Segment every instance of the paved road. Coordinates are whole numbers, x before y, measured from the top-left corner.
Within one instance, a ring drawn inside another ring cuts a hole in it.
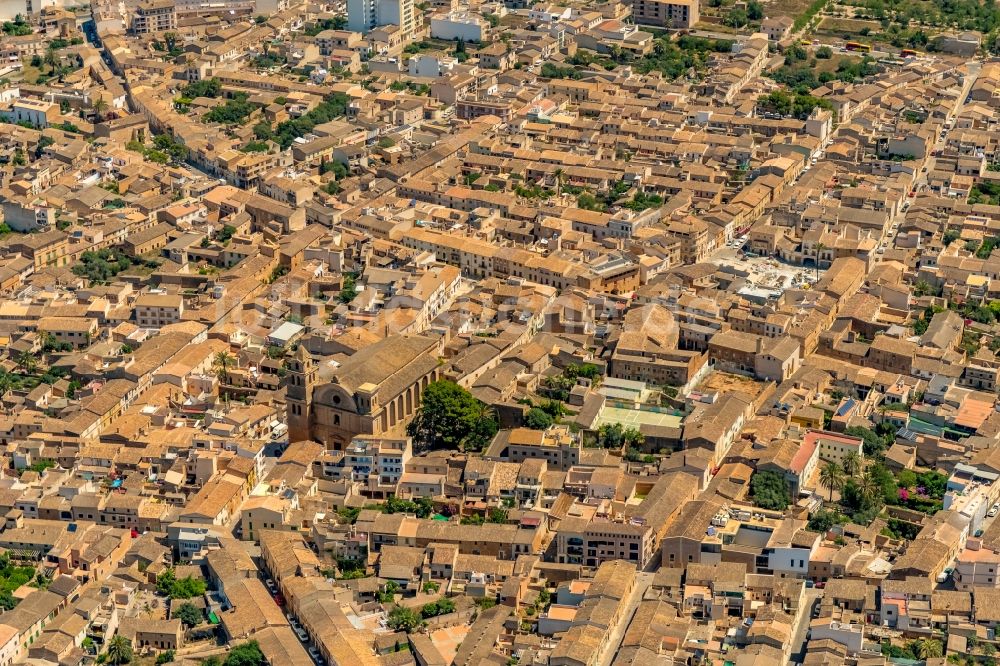
[[[955,106],[948,114],[948,120],[952,119],[961,109],[965,105],[965,101],[977,79],[981,71],[982,63],[979,61],[971,61],[969,64],[969,72]],[[936,163],[936,158],[931,154],[925,161],[924,166],[915,183],[915,190],[920,191],[926,187],[927,173],[933,171]],[[945,137],[941,137],[939,134],[932,149],[931,153],[941,150],[945,144]]]
[[[644,596],[645,592],[651,584],[655,574],[651,572],[639,572],[636,576],[636,582],[626,607],[621,616],[619,621],[612,631],[603,652],[596,662],[597,666],[609,666],[617,654],[625,632],[630,624],[635,613]]]
[[[791,661],[794,663],[800,663],[804,661],[807,642],[807,636],[813,613],[814,608],[819,604],[825,590],[811,588],[807,588],[805,592],[805,608],[801,614],[801,618],[796,632],[791,641],[792,652],[791,653]]]

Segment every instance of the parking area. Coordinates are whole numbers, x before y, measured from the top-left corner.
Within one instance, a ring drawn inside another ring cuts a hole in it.
[[[312,645],[308,634],[292,613],[286,611],[286,617],[292,630],[306,649],[312,660],[318,666],[325,666],[325,663],[317,648]],[[264,578],[264,583],[276,604],[283,609],[285,609],[285,601],[274,580],[270,578]]]

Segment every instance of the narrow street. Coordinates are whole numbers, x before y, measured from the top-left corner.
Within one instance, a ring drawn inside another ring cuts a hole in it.
[[[618,652],[625,633],[637,609],[653,580],[655,574],[651,572],[639,572],[636,576],[636,582],[625,609],[615,627],[610,633],[609,639],[603,652],[595,663],[599,666],[610,666]]]
[[[813,588],[807,588],[805,591],[805,609],[802,611],[800,620],[795,633],[791,641],[792,650],[790,660],[794,663],[800,663],[804,661],[809,628],[813,616],[813,612],[819,603],[824,594],[824,590]]]

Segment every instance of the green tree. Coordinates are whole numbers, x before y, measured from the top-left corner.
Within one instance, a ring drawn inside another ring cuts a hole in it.
[[[215,369],[217,378],[223,383],[229,383],[229,371],[236,359],[227,351],[220,351],[215,356],[213,360],[213,365]]]
[[[22,370],[23,374],[30,375],[34,373],[37,367],[37,360],[31,352],[27,351],[23,351],[18,354],[16,361],[16,366]]]
[[[852,477],[856,475],[861,470],[862,464],[862,460],[857,452],[853,451],[846,453],[841,463],[844,472],[847,476]]]
[[[54,48],[50,47],[47,49],[42,62],[50,68],[50,74],[54,75],[59,64],[59,61]]]
[[[354,300],[358,293],[356,286],[356,275],[351,273],[344,273],[342,280],[342,288],[338,296],[338,300],[342,303],[347,304]]]
[[[401,513],[415,514],[418,518],[429,518],[434,511],[433,501],[429,498],[423,497],[413,501],[400,498],[390,494],[383,505],[383,511],[388,514]]]
[[[532,407],[525,416],[524,423],[526,427],[537,430],[545,430],[553,424],[553,418],[549,413],[538,407]]]
[[[157,655],[155,662],[158,666],[172,662],[175,658],[175,654],[174,650],[169,649]]]
[[[215,77],[210,79],[195,81],[190,83],[182,89],[181,93],[183,97],[193,99],[198,97],[215,98],[219,96],[222,92],[222,88],[221,81]]]
[[[747,5],[746,10],[747,18],[751,21],[758,21],[764,18],[764,10],[762,4],[756,0],[751,0]]]
[[[454,612],[455,608],[454,602],[450,599],[446,598],[442,598],[435,602],[431,602],[423,606],[421,610],[421,614],[424,618],[428,618],[449,613]]]
[[[245,93],[236,93],[231,99],[227,100],[225,104],[214,107],[203,116],[206,121],[229,125],[235,125],[243,123],[250,114],[255,110],[255,106],[248,101],[248,95]]]
[[[188,602],[179,605],[177,609],[173,611],[173,616],[181,620],[184,625],[188,627],[195,627],[203,621],[203,612],[193,604]]]
[[[320,170],[321,174],[332,173],[337,181],[341,180],[347,177],[349,173],[346,165],[338,161],[328,161],[330,162],[325,162],[321,165]]]
[[[440,380],[431,383],[423,392],[419,411],[407,430],[418,446],[425,449],[442,448],[452,449],[465,448],[482,448],[496,433],[499,426],[489,408],[456,383],[446,380]]]
[[[859,486],[860,491],[863,498],[869,505],[877,507],[884,502],[884,497],[883,486],[880,482],[877,476],[874,467],[865,470],[860,479]]]
[[[16,14],[14,21],[5,21],[2,25],[2,31],[7,34],[13,36],[26,36],[32,34],[33,30],[32,27],[21,14]]]
[[[785,62],[786,66],[792,65],[796,62],[804,61],[808,58],[808,54],[802,46],[798,44],[793,44],[785,49]]]
[[[941,642],[930,638],[926,638],[915,641],[912,645],[912,650],[918,659],[924,660],[941,657],[943,653],[943,646]]]
[[[615,450],[628,446],[636,447],[642,444],[644,440],[643,435],[636,429],[631,427],[627,428],[620,423],[606,424],[599,427],[598,432],[598,443],[605,448]]]
[[[724,20],[725,25],[732,27],[739,28],[748,25],[748,16],[746,11],[741,8],[733,8],[727,15]]]
[[[833,52],[832,48],[828,46],[824,45],[817,48],[815,54],[816,58],[821,59],[828,59],[832,58]]]
[[[110,639],[107,650],[107,661],[112,664],[125,664],[131,662],[133,655],[133,648],[130,640],[121,634],[117,634]]]
[[[790,504],[791,499],[787,483],[782,475],[770,470],[764,470],[753,473],[750,484],[750,491],[755,503],[761,508],[775,510],[784,510]]]
[[[824,465],[820,472],[820,484],[829,490],[830,494],[831,503],[833,499],[833,491],[843,488],[845,480],[843,470],[835,463],[829,462]]]
[[[807,525],[808,529],[816,532],[825,533],[831,529],[835,525],[846,523],[850,520],[838,511],[831,509],[829,510],[822,510],[815,513],[810,517]]]
[[[389,613],[387,619],[387,625],[395,631],[402,631],[409,633],[413,631],[422,625],[422,620],[419,614],[411,609],[396,605]]]
[[[388,604],[394,601],[395,596],[401,589],[397,582],[389,580],[384,586],[382,590],[377,593],[377,600],[383,604]]]
[[[93,103],[93,110],[96,118],[99,122],[104,119],[104,115],[108,108],[107,102],[101,97],[97,97]]]
[[[845,429],[845,434],[863,439],[863,452],[865,456],[871,458],[881,456],[887,447],[887,443],[878,434],[871,430],[862,426],[852,426]]]
[[[267,661],[256,640],[252,640],[231,649],[224,662],[224,666],[267,666]]]
[[[203,595],[206,589],[205,581],[188,576],[182,579],[177,579],[175,572],[172,568],[168,568],[156,578],[157,591],[164,596],[168,596],[173,599],[188,599]]]

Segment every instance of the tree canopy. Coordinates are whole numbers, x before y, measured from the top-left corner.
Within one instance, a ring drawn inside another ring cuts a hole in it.
[[[421,610],[421,614],[424,618],[428,618],[449,613],[454,612],[455,608],[454,602],[451,599],[443,598],[435,602],[431,602],[424,605]]]
[[[409,633],[421,626],[422,622],[421,616],[416,611],[397,605],[389,612],[387,619],[387,625],[395,631],[402,631]]]
[[[787,508],[791,501],[788,485],[782,475],[770,470],[754,472],[750,482],[750,491],[756,505],[764,509],[783,510]]]
[[[635,447],[642,444],[644,440],[643,435],[634,427],[625,427],[620,423],[601,425],[598,430],[598,442],[602,447],[610,449],[619,449],[624,445],[630,447]]]
[[[201,623],[204,617],[202,611],[190,602],[186,602],[179,605],[177,609],[172,612],[173,616],[181,620],[184,625],[188,627],[194,627]]]
[[[181,579],[177,579],[173,568],[169,568],[159,575],[156,581],[157,591],[161,594],[169,597],[173,599],[188,599],[200,596],[206,591],[206,584],[204,580],[196,579],[191,576],[187,576]]]
[[[125,664],[131,662],[133,655],[133,648],[130,640],[121,634],[117,634],[110,639],[107,650],[107,661],[112,664]]]
[[[248,642],[232,648],[225,659],[224,666],[266,666],[267,662],[256,640],[252,640]]]
[[[499,427],[495,417],[487,406],[457,384],[446,380],[440,380],[430,384],[423,392],[418,413],[408,429],[418,446],[425,449],[445,448],[450,449],[466,448],[481,449],[492,439]]]
[[[325,98],[323,102],[307,113],[299,117],[281,122],[272,129],[269,123],[265,122],[258,123],[253,129],[257,139],[262,140],[274,140],[284,149],[290,147],[294,140],[307,134],[316,126],[345,115],[349,98],[341,93],[333,93]]]
[[[525,414],[524,423],[526,427],[537,430],[544,430],[553,424],[554,420],[550,414],[538,407],[533,407]]]
[[[214,78],[191,82],[180,91],[183,97],[191,99],[198,97],[215,98],[219,96],[222,92],[222,85],[220,80],[216,78]]]

